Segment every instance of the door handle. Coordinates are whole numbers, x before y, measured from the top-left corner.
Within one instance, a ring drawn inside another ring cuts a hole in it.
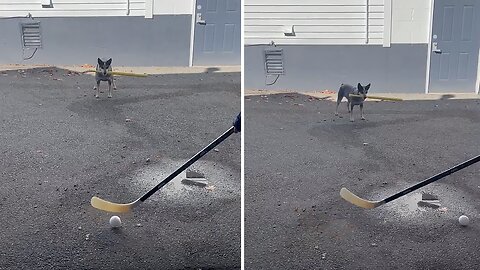
[[[440,49],[438,49],[438,44],[437,42],[433,42],[432,45],[432,52],[439,54],[443,53],[442,52],[442,50]]]
[[[200,25],[206,25],[206,21],[202,19],[202,15],[201,13],[197,13],[196,16],[196,23]]]

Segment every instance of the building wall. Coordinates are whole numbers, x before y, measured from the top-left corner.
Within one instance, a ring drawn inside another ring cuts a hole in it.
[[[385,92],[425,93],[425,88],[431,7],[430,0],[368,0],[368,27],[366,22],[367,15],[366,0],[306,0],[301,2],[292,0],[245,0],[245,89],[284,89],[310,91],[329,89],[336,90],[341,83],[372,83],[372,91]],[[278,48],[284,48],[284,62],[285,74],[280,76],[274,85],[266,86],[266,82],[272,82],[276,76],[266,76],[264,68],[263,44],[268,44],[273,40]],[[297,35],[287,37],[283,34],[284,26],[293,24]],[[366,39],[367,28],[369,39]]]
[[[20,63],[25,64],[96,64],[96,57],[112,57],[114,65],[149,66],[188,66],[190,62],[191,36],[193,5],[193,0],[65,0],[50,0],[51,6],[47,7],[42,6],[42,0],[0,0],[0,31],[3,35],[0,39],[0,64]],[[34,52],[30,49],[23,49],[21,43],[20,23],[33,21],[25,17],[29,12],[35,20],[41,23],[42,48],[37,50],[33,58],[29,60],[23,60]]]
[[[155,15],[166,14],[170,15],[172,14],[176,15],[185,14],[190,14],[190,15],[194,13],[193,7],[194,3],[194,0],[154,0],[153,7],[154,7],[153,12]]]
[[[88,17],[97,16],[142,16],[151,17],[150,14],[157,15],[180,15],[193,14],[193,8],[194,0],[80,0],[76,1],[68,0],[0,0],[0,17],[26,16],[29,12],[35,17],[55,17],[78,16],[84,16]],[[50,6],[41,6],[44,1],[51,4]]]
[[[391,42],[398,44],[427,44],[429,41],[430,17],[431,8],[431,0],[392,0],[392,33]]]
[[[42,6],[43,0],[2,0],[0,3],[0,17],[26,16],[29,12],[34,17],[67,17],[71,16],[80,17],[105,16],[145,16],[146,2],[148,3],[153,0],[131,0],[127,1],[111,0],[85,0],[81,1],[63,0],[53,0],[47,1],[52,4],[49,6]]]
[[[267,44],[273,41],[278,44],[310,45],[333,44],[382,44],[384,20],[384,0],[368,0],[369,4],[367,13],[367,0],[306,0],[302,1],[290,0],[245,0],[245,14],[244,18],[245,28],[245,44]],[[293,25],[295,36],[285,36],[284,32],[291,30]]]
[[[143,17],[64,17],[42,18],[34,19],[41,23],[41,28],[43,47],[38,50],[33,58],[29,60],[22,60],[34,52],[30,49],[23,51],[21,43],[19,23],[31,21],[31,19],[15,19],[3,20],[1,27],[2,37],[0,41],[0,64],[10,64],[15,63],[32,64],[70,65],[87,63],[95,65],[97,57],[113,57],[113,65],[136,66],[189,66],[190,53],[191,15],[160,15],[148,20]]]
[[[392,44],[390,48],[386,48],[381,45],[364,46],[348,45],[323,45],[319,46],[303,45],[284,45],[276,47],[284,50],[285,75],[281,75],[273,86],[265,85],[276,80],[276,75],[265,76],[263,50],[269,46],[253,46],[245,48],[245,89],[294,90],[311,91],[332,90],[337,91],[341,83],[355,84],[360,83],[372,83],[371,91],[376,93],[396,91],[406,93],[423,93],[425,81],[426,57],[426,45],[422,44],[410,45]]]

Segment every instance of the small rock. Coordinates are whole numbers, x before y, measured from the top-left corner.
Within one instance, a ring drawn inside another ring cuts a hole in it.
[[[184,179],[180,182],[185,185],[204,187],[207,187],[208,183],[205,178],[191,178],[189,179]]]
[[[318,250],[319,248],[319,246],[317,244],[314,248]]]
[[[375,243],[371,243],[372,248],[373,247],[376,247],[378,245]]]
[[[369,144],[365,142],[364,141],[363,146],[368,146]]]
[[[134,226],[139,227],[141,227],[144,226],[140,223],[138,223]]]
[[[322,253],[321,256],[322,261],[323,260],[326,259],[326,253]]]
[[[437,202],[429,201],[420,201],[416,204],[420,207],[427,207],[431,208],[436,209],[440,208],[441,205]]]
[[[80,226],[77,228],[80,230],[82,230],[82,227]]]
[[[148,163],[151,161],[150,158],[147,158],[146,161]]]
[[[124,122],[131,122],[132,120],[128,118],[124,120],[126,121]]]
[[[214,150],[215,152],[219,152],[219,151],[216,147]]]

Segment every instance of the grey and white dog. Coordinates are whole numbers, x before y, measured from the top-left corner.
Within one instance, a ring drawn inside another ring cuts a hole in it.
[[[338,115],[338,108],[344,96],[347,100],[347,104],[348,110],[350,114],[350,121],[353,122],[354,120],[353,113],[353,109],[355,105],[359,105],[361,114],[361,120],[365,120],[363,112],[363,104],[371,84],[366,85],[365,87],[358,83],[357,88],[347,84],[342,84],[338,92],[336,108],[335,115]],[[351,97],[349,94],[359,95],[362,97]]]
[[[98,63],[96,67],[95,79],[96,81],[96,86],[94,86],[94,90],[97,90],[95,97],[99,99],[100,89],[99,91],[100,85],[100,81],[107,81],[109,85],[108,99],[112,97],[112,86],[113,84],[113,89],[117,89],[116,88],[114,81],[112,73],[111,75],[112,69],[112,65],[111,67],[112,60],[111,58],[107,60],[106,58],[99,58],[97,59]]]

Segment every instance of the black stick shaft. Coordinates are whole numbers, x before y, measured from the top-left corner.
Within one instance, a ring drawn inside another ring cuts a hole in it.
[[[465,168],[480,161],[480,156],[478,156],[457,165],[443,172],[429,178],[400,192],[389,197],[383,200],[386,204],[387,203],[398,198],[407,194],[424,186],[441,179],[455,172]]]
[[[173,179],[179,174],[203,156],[208,153],[212,149],[234,133],[234,128],[233,126],[220,136],[199,152],[196,154],[179,168],[171,174],[156,186],[152,189],[143,195],[140,199],[140,201],[144,201],[157,191],[164,186]]]

